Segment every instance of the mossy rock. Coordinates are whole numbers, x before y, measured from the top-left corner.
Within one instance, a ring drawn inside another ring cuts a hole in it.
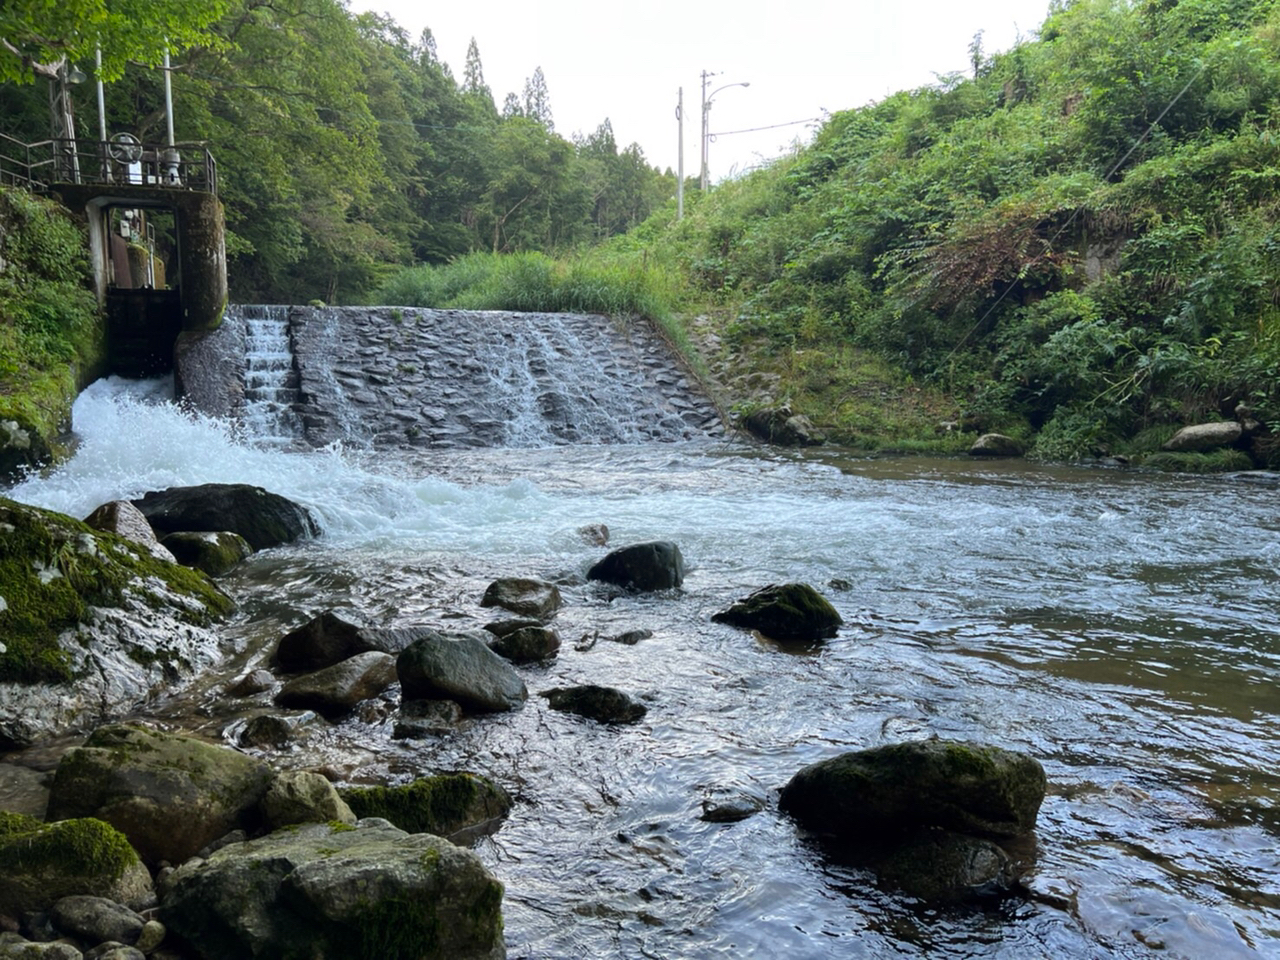
[[[159,918],[173,934],[198,947],[205,960],[239,960],[246,957],[274,957],[290,960],[313,957],[346,958],[353,960],[496,960],[506,956],[501,909],[503,887],[474,854],[434,835],[408,833],[375,819],[355,825],[306,824],[219,849],[206,860],[192,860],[171,875]]]
[[[255,825],[258,805],[272,778],[266,764],[236,751],[191,738],[124,724],[102,726],[81,746],[65,753],[56,771],[47,810],[52,818],[94,816],[110,823],[126,835],[144,861],[152,865],[162,860],[178,864],[230,831]]]
[[[212,577],[221,576],[233,569],[253,553],[253,549],[243,537],[230,531],[205,532],[180,531],[166,536],[161,544],[170,550],[179,564],[197,569]]]
[[[379,817],[410,833],[427,833],[450,838],[462,831],[506,816],[512,805],[511,798],[502,787],[487,778],[469,773],[452,773],[421,778],[403,786],[348,788],[339,793],[358,818]]]
[[[1011,837],[1031,831],[1046,790],[1045,771],[1034,757],[1000,748],[961,741],[932,740],[888,745],[845,754],[804,767],[782,790],[779,807],[813,832],[878,841],[891,834],[931,826],[980,836]]]
[[[18,814],[0,812],[0,915],[19,916],[26,911],[46,910],[62,897],[77,895],[98,896],[129,904],[142,902],[151,890],[151,876],[124,835],[103,821],[94,818],[72,819],[49,823]]]
[[[766,636],[779,641],[811,641],[834,637],[843,620],[833,606],[811,586],[801,583],[790,583],[763,587],[711,617],[713,621],[749,630],[756,630]]]
[[[53,683],[72,681],[76,675],[71,637],[92,618],[92,608],[123,608],[135,602],[151,607],[168,609],[181,622],[204,626],[230,612],[233,603],[203,575],[154,558],[145,548],[116,535],[99,532],[68,516],[0,498],[0,682]]]

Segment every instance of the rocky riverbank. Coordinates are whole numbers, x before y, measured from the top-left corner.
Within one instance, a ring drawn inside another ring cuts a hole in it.
[[[528,671],[555,659],[561,647],[554,621],[564,601],[556,584],[526,576],[491,582],[479,604],[497,615],[483,630],[361,626],[329,611],[280,637],[269,665],[239,678],[221,696],[251,699],[265,707],[232,734],[240,749],[144,726],[101,722],[137,704],[106,699],[94,722],[60,731],[94,728],[86,741],[62,754],[47,785],[47,801],[0,815],[0,861],[10,878],[0,886],[0,956],[226,960],[247,956],[482,958],[503,956],[501,884],[465,844],[499,828],[514,804],[503,784],[462,771],[398,784],[343,786],[341,770],[283,770],[271,758],[378,703],[394,705],[396,738],[430,738],[499,712],[528,709]],[[782,789],[778,809],[820,842],[820,857],[854,857],[889,887],[932,902],[1007,895],[1028,863],[1027,844],[1045,788],[1044,772],[1033,758],[971,742],[925,741],[836,756],[802,770]],[[152,535],[228,533],[260,549],[319,533],[307,510],[257,488],[210,485],[158,493],[105,512],[133,541],[44,511],[4,503],[13,520],[3,542],[16,552],[18,526],[44,525],[49,543],[75,542],[78,559],[125,555],[221,597],[208,579],[165,560]],[[807,584],[765,585],[713,618],[780,645],[818,645],[841,630],[843,620],[822,594]],[[652,540],[608,551],[585,575],[609,595],[650,594],[655,604],[679,600],[687,565],[678,545]],[[539,690],[549,709],[571,713],[592,724],[629,725],[643,721],[648,707],[632,692],[589,683]],[[40,562],[20,584],[71,581],[87,611],[72,636],[90,636],[102,618],[84,587],[107,573]],[[727,797],[703,810],[708,822],[733,823],[769,808],[757,799]],[[86,677],[76,673],[25,683],[45,696],[76,697]],[[584,542],[600,543],[603,527],[581,530]],[[0,607],[0,628],[8,626],[14,607]],[[605,637],[632,646],[640,636]],[[168,602],[191,612],[191,599]],[[44,738],[33,730],[15,744]]]

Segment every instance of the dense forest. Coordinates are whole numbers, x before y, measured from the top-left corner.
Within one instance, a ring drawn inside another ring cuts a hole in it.
[[[209,145],[218,163],[220,194],[226,208],[232,297],[241,302],[357,302],[398,264],[443,262],[470,251],[560,251],[625,231],[675,193],[675,178],[648,165],[638,145],[618,146],[607,117],[592,132],[567,139],[555,131],[550,90],[540,68],[499,107],[485,81],[480,52],[472,41],[460,80],[439,60],[430,30],[414,41],[397,24],[375,14],[351,14],[340,0],[225,0],[198,6],[221,13],[172,58],[176,139]],[[109,132],[130,132],[147,142],[163,142],[165,132],[163,73],[150,66],[121,62],[105,89]],[[0,132],[25,143],[49,137],[48,84],[0,70]],[[126,4],[73,0],[68,7],[137,7],[130,13],[171,23],[196,13],[188,9],[164,10],[173,0],[131,0]],[[78,136],[97,140],[97,110],[92,82],[73,87]],[[48,34],[37,21],[57,16],[38,2],[27,17],[28,33]],[[92,75],[92,53],[76,65]],[[31,3],[17,2],[15,22]]]
[[[179,137],[208,143],[218,157],[229,223],[235,299],[637,310],[662,321],[732,383],[764,372],[767,389],[729,394],[741,403],[788,402],[848,443],[903,449],[962,449],[962,433],[938,435],[940,423],[1001,429],[1049,459],[1152,452],[1181,424],[1238,416],[1264,425],[1252,462],[1280,464],[1280,176],[1280,0],[1060,0],[1039,31],[1007,51],[989,54],[972,38],[972,71],[831,116],[810,145],[745,177],[687,197],[687,216],[676,221],[673,177],[648,167],[638,146],[619,149],[608,124],[568,141],[554,130],[548,85],[539,71],[498,109],[473,44],[460,81],[438,60],[429,31],[414,42],[391,21],[347,12],[337,0],[222,0],[217,16],[174,60]],[[124,65],[107,91],[111,126],[157,140],[164,125],[159,73]],[[45,136],[48,108],[43,83],[0,86],[0,131],[19,138]],[[1219,467],[1250,463],[1240,450],[1213,461]]]

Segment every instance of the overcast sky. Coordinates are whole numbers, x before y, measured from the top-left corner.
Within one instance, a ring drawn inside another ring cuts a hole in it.
[[[710,115],[710,132],[722,134],[710,144],[710,170],[713,181],[776,157],[813,133],[813,117],[874,102],[893,92],[935,82],[935,74],[969,70],[969,44],[980,29],[987,52],[1009,49],[1019,36],[1033,37],[1046,16],[1049,0],[801,0],[789,3],[651,0],[627,5],[596,0],[491,0],[430,4],[417,0],[347,0],[351,10],[387,13],[416,39],[426,26],[434,32],[440,56],[461,80],[468,42],[476,37],[487,82],[500,108],[507,92],[521,93],[526,79],[541,65],[546,78],[557,132],[566,137],[591,131],[609,117],[620,148],[638,141],[651,165],[676,170],[678,153],[677,88],[684,90],[684,170],[693,177],[699,170],[701,71],[713,72],[708,90],[748,81],[749,88],[731,87],[715,94]],[[753,134],[730,132],[779,125]]]

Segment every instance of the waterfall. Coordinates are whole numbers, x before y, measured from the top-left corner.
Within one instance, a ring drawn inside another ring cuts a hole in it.
[[[303,436],[302,425],[297,410],[300,401],[299,382],[289,335],[289,307],[255,305],[236,308],[245,326],[245,353],[243,419],[246,429],[255,442],[264,447],[285,448],[296,445]]]

